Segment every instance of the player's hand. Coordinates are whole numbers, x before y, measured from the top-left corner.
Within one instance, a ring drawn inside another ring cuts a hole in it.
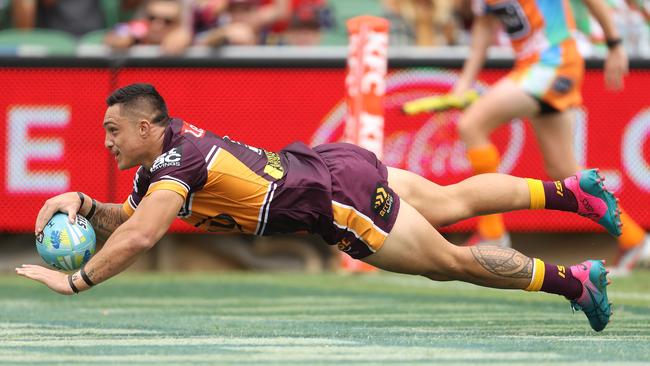
[[[68,282],[67,274],[36,265],[24,264],[22,266],[15,269],[17,274],[22,276],[42,283],[54,291],[64,295],[71,295],[74,293]]]
[[[51,198],[46,201],[38,213],[35,225],[35,234],[40,233],[51,218],[56,212],[62,212],[67,213],[71,224],[75,222],[77,212],[80,211],[81,201],[77,192],[67,192]]]
[[[465,85],[465,84],[461,82],[457,82],[447,95],[453,96],[458,98],[462,98],[470,89],[471,88]]]
[[[609,50],[604,67],[606,87],[611,90],[621,90],[624,85],[623,79],[628,72],[628,57],[622,44]]]

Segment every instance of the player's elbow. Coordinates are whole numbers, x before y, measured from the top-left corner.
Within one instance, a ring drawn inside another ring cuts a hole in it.
[[[157,243],[157,238],[153,235],[145,232],[139,231],[135,231],[130,233],[128,242],[131,249],[135,252],[143,252],[147,251],[153,247]]]

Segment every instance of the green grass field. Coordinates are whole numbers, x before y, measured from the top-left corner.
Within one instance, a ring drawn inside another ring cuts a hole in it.
[[[352,275],[287,273],[249,274],[126,274],[101,285],[89,292],[69,297],[57,295],[41,285],[13,275],[0,276],[0,364],[95,365],[101,364],[136,365],[427,365],[431,364],[468,365],[484,364],[501,365],[599,365],[648,364],[650,360],[650,272],[640,272],[628,278],[616,279],[610,290],[610,298],[615,304],[613,321],[603,333],[592,332],[583,313],[572,314],[568,303],[558,296],[486,289],[460,283],[435,283],[422,278],[388,274],[356,276]]]

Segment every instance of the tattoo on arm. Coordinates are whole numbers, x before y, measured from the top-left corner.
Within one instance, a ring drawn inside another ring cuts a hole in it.
[[[122,205],[120,204],[98,203],[96,210],[91,220],[90,220],[96,233],[99,242],[105,242],[108,238],[125,220],[122,210]]]
[[[533,262],[531,258],[527,257],[513,249],[507,248],[480,246],[471,247],[471,252],[478,263],[489,272],[502,277],[515,278],[531,278],[533,269]]]

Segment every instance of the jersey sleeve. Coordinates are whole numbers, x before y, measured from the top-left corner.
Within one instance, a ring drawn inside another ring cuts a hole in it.
[[[174,147],[160,155],[154,162],[150,170],[151,174],[150,182],[145,196],[149,195],[155,191],[160,190],[169,190],[177,193],[186,199],[190,192],[204,182],[207,175],[206,170],[206,163],[203,156],[196,147],[189,143]]]
[[[136,174],[134,180],[133,190],[123,205],[123,209],[129,216],[131,216],[143,198],[158,190],[168,190],[178,193],[185,201],[189,194],[203,185],[207,176],[206,165],[205,160],[196,147],[189,143],[174,147],[157,157],[150,169],[140,168]]]

